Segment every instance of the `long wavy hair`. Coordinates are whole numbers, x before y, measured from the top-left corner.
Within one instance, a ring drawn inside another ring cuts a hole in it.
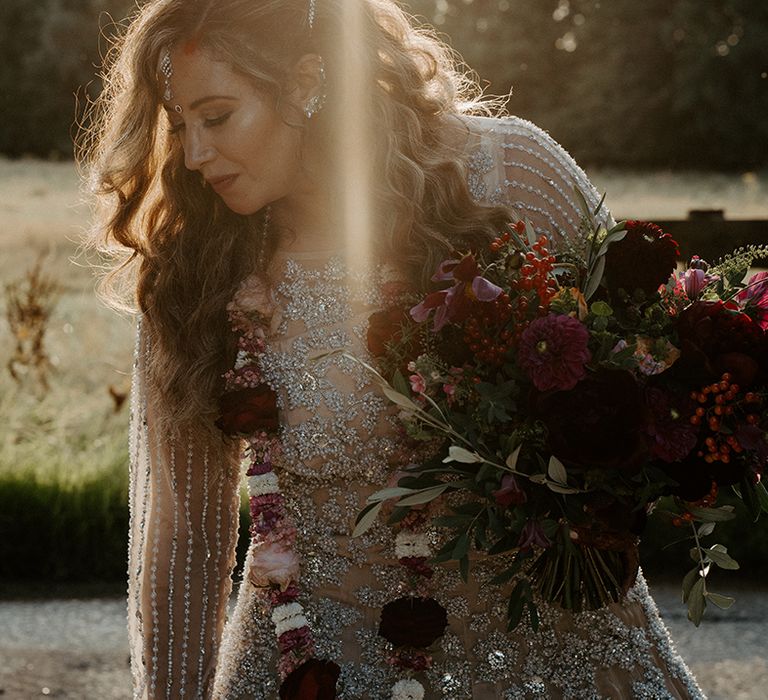
[[[256,270],[264,210],[249,216],[234,214],[202,183],[198,174],[186,170],[181,143],[169,135],[162,111],[162,83],[157,74],[162,52],[178,42],[191,41],[247,78],[282,111],[291,68],[304,53],[317,53],[325,58],[327,76],[327,108],[301,126],[305,140],[324,139],[332,147],[345,137],[332,127],[348,106],[344,97],[364,89],[372,142],[366,147],[367,166],[375,175],[372,199],[378,257],[395,256],[418,286],[426,286],[437,263],[455,248],[491,238],[510,217],[505,209],[476,206],[468,190],[464,157],[445,140],[445,117],[469,113],[491,113],[499,104],[485,100],[456,55],[427,28],[419,26],[392,0],[354,0],[360,17],[352,41],[344,37],[347,0],[316,0],[316,15],[311,29],[308,20],[309,0],[153,0],[140,8],[107,54],[103,74],[104,87],[79,141],[79,154],[97,201],[91,246],[111,255],[100,289],[113,305],[137,304],[154,347],[149,368],[171,424],[182,425],[213,414],[222,374],[233,360],[225,307],[244,277]],[[350,85],[350,60],[365,67],[366,85]],[[268,239],[266,261],[274,251],[275,238]],[[333,174],[339,187],[344,187],[344,172]]]

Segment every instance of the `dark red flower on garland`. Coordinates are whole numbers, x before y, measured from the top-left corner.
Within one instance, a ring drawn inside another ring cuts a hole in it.
[[[685,378],[701,384],[718,379],[724,373],[731,373],[734,382],[743,388],[752,384],[760,372],[768,366],[768,337],[756,321],[745,314],[729,308],[721,301],[700,301],[690,305],[680,314],[678,328],[681,356],[674,369]]]
[[[367,346],[372,356],[381,357],[385,355],[387,344],[401,341],[403,327],[414,323],[407,310],[399,306],[395,306],[372,314],[369,318],[367,337]]]
[[[279,689],[280,700],[335,700],[337,696],[337,683],[340,673],[340,668],[335,662],[310,658],[289,674],[284,680]]]
[[[601,369],[585,378],[569,391],[547,392],[533,396],[533,411],[547,427],[549,448],[564,464],[587,468],[606,468],[633,471],[640,468],[647,454],[646,442],[643,434],[645,409],[642,395],[633,375],[629,371]]]
[[[444,634],[447,624],[447,614],[445,608],[432,598],[402,597],[385,605],[382,609],[378,633],[396,647],[413,647],[426,648]]]
[[[649,296],[656,292],[660,286],[666,283],[674,270],[679,256],[678,243],[654,223],[630,220],[625,223],[626,233],[623,239],[609,245],[606,254],[605,282],[612,293],[622,288],[631,296],[637,288]]]
[[[267,385],[263,383],[254,388],[243,389],[224,393],[219,400],[220,415],[214,424],[226,434],[232,436],[247,435],[263,431],[269,433],[275,433],[279,426],[277,405],[275,392]]]

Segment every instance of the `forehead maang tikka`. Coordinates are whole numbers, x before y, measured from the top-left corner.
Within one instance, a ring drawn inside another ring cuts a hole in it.
[[[173,74],[173,67],[171,57],[170,48],[165,48],[160,63],[160,71],[163,77],[164,87],[163,97],[164,101],[168,102],[173,99],[173,95],[171,85],[171,78]],[[181,105],[177,104],[173,107],[177,113],[181,113],[182,109]]]

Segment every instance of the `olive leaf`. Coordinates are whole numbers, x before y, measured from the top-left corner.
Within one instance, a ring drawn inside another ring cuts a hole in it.
[[[365,507],[358,516],[355,527],[352,534],[352,537],[358,537],[365,533],[373,524],[378,516],[384,502],[379,502],[377,503],[373,503]]]
[[[719,608],[725,610],[729,608],[734,604],[735,600],[733,597],[709,592],[706,593],[706,598]]]
[[[449,448],[449,455],[443,459],[443,463],[454,461],[462,463],[476,463],[484,461],[481,456],[464,448],[452,444]]]
[[[706,599],[704,593],[704,579],[701,578],[693,584],[688,599],[688,618],[694,625],[698,627],[703,616],[706,605]]]
[[[565,467],[561,461],[556,456],[552,455],[550,458],[548,466],[548,475],[553,481],[563,485],[567,485],[567,472]]]
[[[722,506],[718,508],[701,508],[690,506],[686,509],[698,520],[704,522],[722,522],[730,520],[736,517],[733,511],[733,506]]]
[[[515,448],[515,449],[507,458],[505,464],[509,469],[514,470],[516,466],[522,447],[522,443]]]
[[[398,501],[398,506],[410,506],[422,504],[429,502],[440,496],[448,487],[448,483],[440,486],[432,487],[417,492],[405,497]]]
[[[730,570],[738,570],[740,567],[738,563],[728,555],[726,546],[716,544],[704,552],[706,555],[714,564],[723,569]]]

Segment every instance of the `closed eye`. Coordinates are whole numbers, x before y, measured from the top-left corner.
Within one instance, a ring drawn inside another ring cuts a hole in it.
[[[177,124],[171,124],[167,130],[170,135],[174,135],[179,133],[185,126],[184,122],[181,122]]]
[[[218,117],[205,119],[203,124],[207,127],[214,127],[220,125],[224,123],[228,120],[232,113],[228,112]]]

